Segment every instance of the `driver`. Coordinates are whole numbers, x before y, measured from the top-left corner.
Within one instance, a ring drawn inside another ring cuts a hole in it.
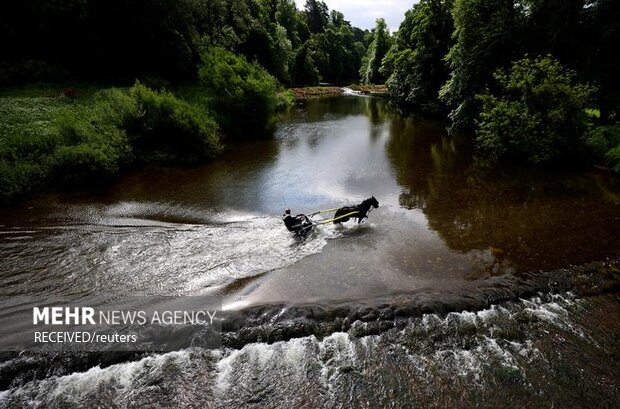
[[[297,231],[312,224],[306,215],[302,214],[292,217],[290,209],[286,209],[283,217],[283,221],[285,225],[289,231]]]

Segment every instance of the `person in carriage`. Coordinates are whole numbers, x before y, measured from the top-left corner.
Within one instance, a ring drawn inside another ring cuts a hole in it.
[[[312,229],[315,226],[308,216],[304,214],[299,214],[295,216],[291,215],[291,209],[286,209],[283,217],[283,221],[287,229],[295,234],[295,237],[305,237]]]

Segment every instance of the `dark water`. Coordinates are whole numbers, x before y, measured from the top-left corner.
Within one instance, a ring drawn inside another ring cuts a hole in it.
[[[570,283],[550,292],[548,270],[620,256],[620,181],[606,174],[589,172],[576,174],[512,171],[489,174],[472,165],[469,153],[435,124],[394,114],[383,99],[360,97],[315,99],[281,119],[273,139],[234,147],[223,159],[199,168],[148,168],[125,175],[111,187],[86,193],[48,195],[0,214],[0,295],[42,294],[69,295],[103,300],[125,294],[222,294],[227,309],[261,308],[268,318],[289,310],[288,326],[296,327],[309,320],[308,305],[319,306],[324,313],[313,321],[313,331],[299,331],[297,336],[260,336],[274,330],[257,326],[254,337],[241,342],[232,329],[235,342],[218,351],[186,350],[111,365],[81,362],[77,357],[23,356],[0,363],[0,383],[9,389],[0,395],[0,407],[74,407],[103,405],[108,407],[412,407],[495,407],[501,404],[511,407],[615,407],[619,399],[618,346],[618,299],[613,285],[599,286],[601,279],[568,274]],[[295,243],[279,219],[285,206],[302,213],[359,202],[373,194],[381,203],[364,224],[322,225],[305,243]],[[375,329],[372,319],[334,318],[340,308],[389,305],[392,312],[414,303],[417,307],[398,318],[391,312]],[[265,339],[276,343],[246,343]]]

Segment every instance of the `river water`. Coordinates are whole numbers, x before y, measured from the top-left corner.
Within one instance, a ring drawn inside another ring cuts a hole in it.
[[[149,167],[129,172],[111,186],[86,192],[50,194],[2,212],[0,216],[0,296],[41,294],[77,297],[104,302],[126,295],[220,295],[231,318],[225,326],[224,347],[217,350],[190,349],[156,355],[5,355],[0,366],[0,407],[333,407],[616,407],[620,397],[618,294],[618,258],[620,254],[620,180],[602,172],[562,173],[507,170],[491,174],[472,164],[470,153],[436,124],[395,114],[384,99],[356,96],[313,99],[281,118],[271,139],[234,146],[222,159],[198,168]],[[302,243],[295,242],[279,220],[285,207],[304,213],[358,203],[373,195],[381,202],[364,223],[323,224]],[[588,266],[563,270],[572,265]]]

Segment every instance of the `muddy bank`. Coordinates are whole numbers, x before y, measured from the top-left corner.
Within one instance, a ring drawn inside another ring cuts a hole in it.
[[[354,84],[346,87],[326,86],[308,87],[290,88],[289,90],[294,94],[297,101],[304,101],[315,97],[334,96],[341,95],[346,93],[360,95],[380,95],[384,96],[389,95],[386,85]]]
[[[343,89],[340,87],[324,87],[320,86],[318,87],[308,87],[292,88],[288,89],[294,94],[296,101],[303,101],[311,98],[325,96],[329,96],[340,95],[343,93]]]
[[[367,95],[371,94],[384,95],[388,95],[389,92],[385,84],[380,84],[376,85],[372,84],[355,84],[348,86],[348,88],[359,93]]]

